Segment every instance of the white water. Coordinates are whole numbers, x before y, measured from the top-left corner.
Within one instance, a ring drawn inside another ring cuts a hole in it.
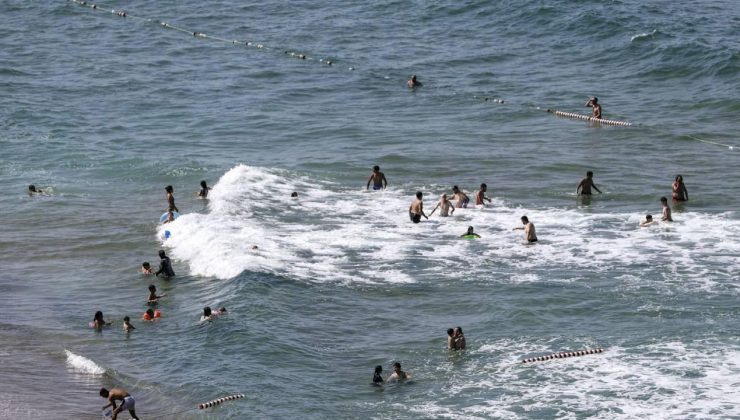
[[[105,369],[98,365],[93,361],[83,356],[74,353],[68,350],[64,350],[67,357],[66,361],[68,365],[78,372],[94,375],[101,375],[105,373]]]

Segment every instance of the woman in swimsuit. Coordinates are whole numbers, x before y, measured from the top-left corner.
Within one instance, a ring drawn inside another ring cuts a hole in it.
[[[686,188],[683,182],[683,179],[681,175],[677,175],[672,185],[672,196],[673,200],[678,201],[688,201],[688,193]]]

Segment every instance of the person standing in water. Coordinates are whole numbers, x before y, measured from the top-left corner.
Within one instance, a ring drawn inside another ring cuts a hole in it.
[[[106,322],[104,319],[102,311],[98,311],[94,314],[94,318],[91,324],[91,326],[97,330],[101,330],[104,327],[109,326],[113,324],[113,322]]]
[[[470,200],[468,196],[463,192],[459,189],[457,185],[454,185],[452,189],[453,197],[456,201],[456,208],[466,208]]]
[[[646,217],[645,221],[644,221],[640,223],[640,227],[646,227],[650,226],[655,223],[651,214],[647,214]]]
[[[413,89],[414,88],[423,86],[423,85],[419,80],[418,82],[417,77],[415,74],[411,76],[411,78],[407,81],[407,85],[408,87]]]
[[[487,190],[487,186],[485,183],[481,183],[479,191],[476,193],[475,197],[476,201],[476,205],[485,205],[484,201],[488,201],[490,204],[491,200],[488,196],[487,198],[485,194]]]
[[[172,277],[176,275],[172,267],[170,258],[166,254],[164,250],[159,250],[160,263],[159,270],[155,274],[155,276],[160,276],[158,275],[163,274],[167,277]]]
[[[387,181],[385,176],[383,172],[380,172],[380,169],[378,165],[375,165],[369,178],[367,182],[366,189],[369,189],[370,183],[373,182],[373,190],[379,190],[387,188]]]
[[[677,175],[672,185],[672,197],[674,201],[688,201],[688,193],[685,184],[683,183],[683,179],[682,175]]]
[[[586,107],[590,107],[592,108],[593,118],[597,119],[601,119],[602,117],[602,108],[600,104],[598,104],[598,98],[594,96],[589,99],[585,105]]]
[[[668,204],[668,201],[666,197],[661,197],[660,200],[662,207],[662,216],[661,221],[665,221],[672,222],[672,217],[671,210]]]
[[[423,194],[420,190],[416,193],[416,197],[412,203],[409,209],[409,214],[410,218],[413,223],[420,223],[422,215],[428,221],[428,216],[424,213],[423,208],[423,204],[422,200]]]
[[[200,183],[201,189],[197,194],[199,198],[206,199],[208,195],[209,191],[213,188],[208,187],[206,182],[207,181],[203,180]]]
[[[106,398],[110,402],[101,408],[104,410],[109,407],[113,408],[111,420],[116,420],[119,413],[124,410],[128,410],[132,418],[132,419],[139,420],[135,412],[135,399],[126,391],[119,388],[114,388],[109,391],[105,388],[101,388],[99,393],[101,397]],[[122,401],[120,405],[116,407],[116,401],[118,400]]]
[[[440,217],[447,217],[454,214],[454,207],[451,201],[448,200],[447,194],[442,194],[439,201],[436,206],[432,211],[429,216],[431,217],[438,208],[440,209]]]
[[[522,216],[521,219],[523,227],[514,228],[513,230],[524,230],[524,234],[525,238],[529,243],[533,243],[538,241],[535,230],[535,226],[529,221],[527,216]]]
[[[590,196],[592,194],[591,190],[592,186],[597,192],[602,193],[593,182],[593,171],[588,171],[585,178],[582,179],[577,187],[577,195],[586,195]]]
[[[466,347],[466,343],[464,335],[462,330],[460,326],[459,326],[454,329],[453,337],[455,349],[458,350],[464,350]]]
[[[387,380],[392,380],[401,381],[406,380],[411,378],[411,375],[401,370],[401,366],[400,362],[395,362],[393,365],[394,371]]]
[[[384,379],[382,377],[382,367],[381,365],[377,365],[374,370],[374,372],[372,382],[373,385],[380,385],[384,383]]]
[[[173,192],[173,186],[169,185],[165,187],[166,193],[166,197],[168,204],[168,211],[174,211],[179,213],[179,209],[176,207]]]
[[[447,336],[448,334],[447,341],[447,348],[451,350],[455,350],[454,332],[454,328],[451,328],[447,329]]]

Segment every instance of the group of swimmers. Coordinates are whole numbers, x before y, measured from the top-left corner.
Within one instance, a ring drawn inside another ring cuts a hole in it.
[[[101,387],[100,396],[107,399],[108,403],[102,407],[104,411],[111,406],[110,416],[113,420],[117,419],[118,414],[127,409],[132,418],[138,420],[135,411],[135,400],[128,392],[120,388],[107,389]],[[171,261],[164,250],[159,251],[160,262],[158,270],[154,271],[149,262],[142,262],[141,274],[147,276],[151,275],[162,276],[167,279],[176,276]],[[146,304],[150,306],[143,314],[140,320],[148,322],[154,322],[162,317],[162,312],[156,308],[160,299],[165,298],[167,294],[158,294],[155,284],[149,284],[148,289],[149,293]],[[165,187],[166,199],[168,207],[168,218],[161,223],[168,223],[174,221],[174,213],[179,211],[175,203],[174,188],[169,185]],[[223,306],[216,310],[212,310],[210,306],[205,306],[199,322],[204,322],[213,320],[217,317],[227,313],[227,309]],[[112,325],[114,321],[105,321],[102,311],[97,311],[90,326],[99,331]],[[200,182],[201,188],[197,193],[198,197],[205,199],[211,189],[204,180]],[[129,316],[124,316],[123,321],[123,331],[129,333],[137,328],[132,324]],[[29,194],[43,194],[42,190],[38,189],[33,185],[29,185]]]

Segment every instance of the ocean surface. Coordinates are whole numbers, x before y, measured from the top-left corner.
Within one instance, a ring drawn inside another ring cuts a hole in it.
[[[111,1],[95,8],[63,0],[38,2],[0,1],[0,168],[2,229],[0,239],[0,417],[4,419],[100,419],[99,387],[123,387],[135,397],[141,419],[345,418],[552,419],[740,419],[740,239],[740,3],[733,1],[674,2],[664,1],[461,1],[293,2]],[[412,225],[406,213],[416,191],[423,191],[427,213],[456,184],[471,196],[485,181],[492,203]],[[672,205],[674,222],[638,228],[647,213],[660,216],[660,196],[669,196],[675,175],[683,175],[691,200]],[[598,95],[605,118],[632,122],[629,128],[555,117],[546,108],[589,114],[585,101]],[[414,377],[410,383],[369,386],[375,364],[389,374],[396,360]],[[160,248],[171,256],[177,276],[168,280],[139,274],[143,260],[157,266]],[[141,321],[150,283],[166,295],[157,306],[164,316],[154,324]],[[604,353],[522,365],[520,360],[556,352],[600,348]],[[166,206],[164,186],[173,185],[181,217],[165,227],[157,223]],[[446,351],[446,328],[462,326],[469,347],[463,352]],[[575,196],[576,185],[589,169],[602,192],[589,200]],[[388,178],[388,190],[368,193],[364,187],[373,165],[379,165]],[[529,247],[518,228],[523,214],[535,224],[540,241]],[[201,325],[199,318],[204,306],[228,308],[228,315]],[[246,398],[201,411],[196,404],[241,392]],[[87,326],[98,309],[115,324],[99,333]],[[195,197],[202,179],[213,187],[208,201]],[[472,242],[458,238],[470,225],[483,237]],[[425,85],[413,91],[405,86],[412,73]],[[126,335],[120,325],[127,314],[137,329]],[[25,192],[33,183],[47,194],[31,197]]]

